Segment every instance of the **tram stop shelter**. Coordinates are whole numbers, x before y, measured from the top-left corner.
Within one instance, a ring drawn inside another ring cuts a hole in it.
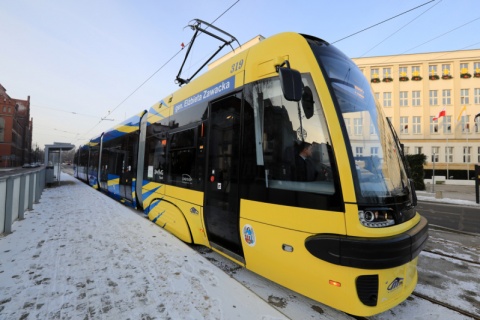
[[[45,176],[45,184],[49,185],[55,182],[60,183],[61,172],[62,154],[63,151],[69,151],[75,148],[74,144],[58,142],[55,142],[52,144],[45,145],[45,165],[46,169]]]

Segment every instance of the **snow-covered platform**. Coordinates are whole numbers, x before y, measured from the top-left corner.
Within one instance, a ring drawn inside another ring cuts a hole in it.
[[[68,175],[62,173],[62,184],[45,190],[33,210],[25,213],[25,220],[14,222],[13,233],[0,238],[0,319],[287,319],[284,315],[209,262],[195,251],[133,210],[105,196]]]

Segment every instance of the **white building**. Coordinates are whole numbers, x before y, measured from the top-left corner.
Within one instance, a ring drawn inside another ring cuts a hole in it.
[[[480,49],[458,51],[359,58],[352,59],[371,81],[373,90],[385,113],[390,119],[401,141],[404,145],[406,154],[424,153],[427,157],[425,168],[429,177],[429,170],[435,168],[435,175],[443,175],[460,179],[472,179],[475,164],[480,164]]]

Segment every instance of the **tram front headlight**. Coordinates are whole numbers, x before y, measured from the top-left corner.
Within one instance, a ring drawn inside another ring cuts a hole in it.
[[[368,209],[362,210],[358,210],[359,220],[363,226],[371,228],[379,228],[386,227],[396,224],[393,216],[393,212],[388,208],[372,209]]]

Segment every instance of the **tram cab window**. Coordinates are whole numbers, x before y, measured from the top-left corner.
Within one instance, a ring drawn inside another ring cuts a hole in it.
[[[269,188],[325,194],[330,195],[335,192],[332,164],[333,154],[325,120],[321,105],[312,82],[308,75],[303,75],[302,80],[304,84],[303,97],[301,102],[288,101],[284,98],[278,78],[274,78],[259,82],[253,87],[253,102],[255,113],[255,132],[257,165],[264,166],[265,174],[265,186]]]

